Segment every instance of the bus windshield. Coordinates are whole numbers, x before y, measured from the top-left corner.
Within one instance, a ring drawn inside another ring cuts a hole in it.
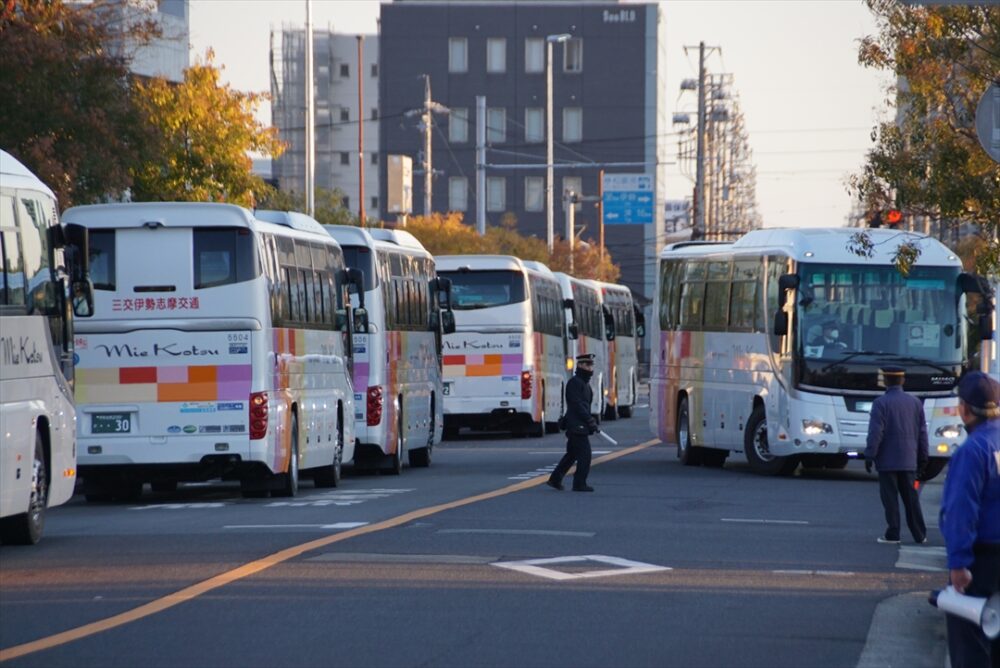
[[[801,278],[797,308],[797,330],[796,349],[800,351],[807,377],[810,369],[820,376],[832,363],[885,364],[896,360],[935,365],[950,370],[961,363],[963,354],[956,288],[959,269],[955,267],[913,267],[908,276],[903,277],[894,266],[852,266],[802,263],[799,272]],[[818,384],[819,378],[812,378],[810,384]]]
[[[471,310],[508,305],[525,301],[524,275],[518,271],[498,270],[485,270],[481,271],[443,271],[438,274],[451,280],[452,306],[454,310]]]

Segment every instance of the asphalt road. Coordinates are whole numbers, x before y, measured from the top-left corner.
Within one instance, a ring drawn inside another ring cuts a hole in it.
[[[401,476],[348,474],[337,490],[315,489],[306,481],[298,498],[243,500],[233,484],[185,486],[173,494],[147,494],[140,503],[91,505],[78,498],[50,513],[44,540],[33,548],[0,548],[0,660],[11,666],[240,666],[574,666],[908,666],[943,666],[942,616],[926,604],[926,592],[942,585],[940,535],[932,528],[930,546],[876,544],[883,527],[876,480],[854,462],[845,471],[802,472],[790,478],[762,478],[731,462],[722,470],[681,467],[672,448],[651,441],[643,407],[634,418],[604,424],[620,445],[613,449],[594,437],[595,462],[590,479],[596,493],[559,492],[541,484],[564,450],[561,434],[534,440],[472,435],[437,447],[429,469],[405,469]],[[935,525],[935,485],[923,494],[928,524]]]

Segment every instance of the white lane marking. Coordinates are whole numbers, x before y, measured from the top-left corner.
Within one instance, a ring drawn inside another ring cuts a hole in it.
[[[900,545],[898,558],[895,566],[901,569],[934,572],[947,572],[947,556],[945,547],[939,546]]]
[[[491,565],[532,575],[560,581],[566,580],[668,571],[673,568],[643,563],[620,558],[603,555],[583,555],[507,562],[495,562]],[[548,565],[582,563],[587,561],[602,563],[618,567],[610,569],[579,572],[565,572],[543,566]]]
[[[129,507],[129,510],[143,510],[160,509],[171,510],[194,509],[200,509],[221,508],[231,504],[223,502],[196,502],[194,503],[181,503],[153,504]]]
[[[369,524],[368,522],[339,522],[330,524],[281,524],[239,525],[224,525],[223,529],[297,529],[301,528],[330,529],[338,529],[343,530],[355,528]]]
[[[776,574],[791,575],[818,575],[840,577],[846,577],[855,575],[855,572],[845,571],[823,570],[806,570],[790,569],[788,570],[772,570],[772,573]]]
[[[646,404],[638,404],[637,403],[636,408],[643,408],[641,409],[649,408],[649,404],[648,403]]]
[[[586,537],[592,537],[596,535],[595,532],[582,532],[550,530],[527,530],[505,529],[443,529],[435,532],[441,534],[488,534],[511,535],[563,536]]]
[[[767,524],[809,525],[809,521],[791,520],[761,519],[733,518],[721,518],[721,522],[744,523]]]

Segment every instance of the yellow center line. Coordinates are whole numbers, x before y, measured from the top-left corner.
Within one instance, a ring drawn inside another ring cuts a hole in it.
[[[492,491],[413,511],[377,523],[356,528],[290,547],[246,564],[119,614],[23,644],[0,650],[0,662],[7,661],[74,641],[142,619],[198,597],[206,593],[255,574],[299,556],[307,552],[359,536],[384,530],[449,510],[510,494],[543,484],[548,476],[541,476]],[[659,443],[657,438],[594,459],[593,464],[599,464],[632,454]]]

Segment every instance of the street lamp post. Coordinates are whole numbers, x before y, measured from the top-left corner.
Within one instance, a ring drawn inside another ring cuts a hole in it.
[[[553,137],[553,75],[552,71],[553,49],[553,44],[564,42],[571,38],[571,34],[558,34],[548,35],[546,39],[546,201],[547,245],[550,255],[554,248],[554,185],[553,164],[554,160]]]

